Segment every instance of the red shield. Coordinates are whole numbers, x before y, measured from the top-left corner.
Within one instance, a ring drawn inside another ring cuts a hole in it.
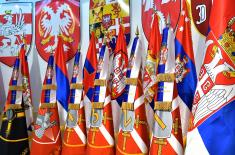
[[[181,1],[179,0],[142,0],[142,26],[147,40],[149,40],[151,26],[153,11],[153,2],[155,5],[156,9],[162,13],[165,19],[167,18],[168,14],[170,15],[171,19],[171,28],[172,26],[175,30],[179,17],[180,13],[180,9]]]
[[[80,38],[80,16],[79,1],[71,0],[66,0],[60,1],[51,0],[47,1],[36,2],[36,29],[35,27],[36,33],[36,37],[35,41],[38,52],[42,58],[46,61],[48,60],[50,53],[56,49],[58,42],[58,36],[61,35],[65,43],[64,48],[66,52],[66,61],[70,60],[74,56],[79,44]]]
[[[207,34],[209,23],[210,12],[212,3],[211,0],[194,0],[192,1],[191,2],[191,7],[193,20],[194,24],[198,30],[202,35],[206,36]]]
[[[0,5],[1,12],[0,15],[0,62],[1,62],[9,66],[13,66],[15,59],[19,52],[21,45],[23,42],[22,37],[24,36],[26,43],[27,52],[30,51],[32,36],[32,3],[5,3]]]

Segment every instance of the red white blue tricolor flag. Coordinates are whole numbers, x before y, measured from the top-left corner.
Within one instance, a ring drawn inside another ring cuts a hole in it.
[[[138,36],[136,36],[133,42],[127,71],[125,83],[126,83],[123,101],[122,104],[121,121],[120,121],[116,152],[117,155],[136,154],[147,154],[148,152],[149,141],[148,132],[148,127],[146,115],[145,108],[144,96],[143,91],[141,74],[142,54],[144,50],[141,42]]]
[[[62,38],[60,36],[55,54],[55,64],[56,78],[57,88],[56,93],[56,97],[58,104],[58,108],[60,117],[60,121],[62,125],[65,123],[68,109],[69,88],[69,83],[67,71],[65,55],[64,47],[64,43]]]
[[[234,7],[235,3],[233,0],[226,0],[222,1],[218,0],[214,0],[211,12],[209,27],[210,27],[206,42],[206,53],[204,61],[200,71],[198,84],[194,99],[192,110],[192,116],[190,129],[187,135],[187,142],[185,154],[188,155],[198,154],[198,152],[203,155],[214,154],[212,155],[229,154],[234,154],[235,142],[235,90],[235,74],[234,76],[235,68],[235,29],[234,25],[235,19],[235,11]]]
[[[83,81],[82,57],[81,52],[77,51],[75,55],[73,70],[72,77],[70,85],[70,95],[69,99],[68,112],[66,122],[66,127],[64,133],[63,143],[62,150],[62,155],[70,154],[74,154],[81,155],[85,154],[86,146],[86,130],[85,113],[84,102],[82,101],[83,97],[83,85],[82,81]]]
[[[85,96],[84,100],[90,102],[92,101],[93,92],[94,86],[94,82],[96,73],[97,65],[97,51],[95,41],[95,35],[93,31],[91,34],[91,35],[89,47],[87,52],[87,56],[86,57],[83,72],[84,79],[83,77],[84,89]]]
[[[183,154],[181,125],[180,120],[179,104],[177,101],[177,92],[174,73],[175,72],[174,55],[174,35],[173,30],[170,26],[170,18],[168,15],[166,26],[163,30],[162,43],[159,58],[159,62],[157,70],[158,73],[156,77],[157,85],[156,95],[154,105],[154,113],[152,116],[154,121],[153,126],[152,136],[151,137],[150,154],[167,154],[174,155],[178,154],[179,155]]]
[[[54,55],[51,53],[50,57],[49,57],[45,76],[42,88],[41,99],[40,105],[39,106],[38,113],[34,126],[34,131],[32,136],[31,153],[33,155],[40,155],[54,153],[60,153],[61,149],[61,137],[60,126],[58,110],[56,100],[56,83],[55,70]]]
[[[104,42],[99,53],[99,57],[94,84],[94,92],[92,100],[92,104],[90,120],[90,127],[88,131],[87,142],[88,143],[87,150],[87,155],[110,155],[114,154],[115,147],[114,138],[114,133],[113,122],[111,102],[111,95],[109,86],[110,86],[109,82],[110,74],[109,65],[113,65],[110,62],[109,58],[109,54],[108,47]]]
[[[112,98],[117,100],[117,101],[120,105],[122,101],[122,95],[125,89],[125,79],[127,70],[128,62],[127,48],[124,35],[124,31],[122,26],[120,26],[119,31],[118,37],[114,53],[113,64],[113,70],[112,87],[112,91],[111,89],[112,94]]]
[[[176,32],[175,45],[175,71],[176,81],[178,92],[178,94],[182,104],[180,104],[182,125],[183,135],[187,132],[190,112],[192,108],[193,99],[196,88],[197,82],[197,77],[194,56],[192,41],[191,34],[191,28],[189,12],[188,10],[186,1],[183,2],[183,7],[181,11],[180,17],[178,25]]]

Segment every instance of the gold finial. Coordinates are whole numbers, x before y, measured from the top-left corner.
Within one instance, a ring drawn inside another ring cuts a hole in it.
[[[103,44],[107,44],[107,38],[108,40],[107,34],[108,36],[108,31],[104,31],[104,33]]]
[[[135,32],[136,36],[139,36],[139,29],[137,24],[136,33]]]
[[[79,42],[78,47],[78,52],[80,52],[81,48],[81,44]]]
[[[53,55],[54,53],[53,48],[52,50],[52,46],[50,50],[50,55]]]
[[[171,14],[168,14],[166,24],[167,27],[170,27],[171,22],[170,15]]]

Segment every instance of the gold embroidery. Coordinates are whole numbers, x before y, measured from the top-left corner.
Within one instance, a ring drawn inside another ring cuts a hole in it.
[[[56,90],[57,88],[57,86],[52,84],[50,85],[45,85],[47,84],[43,85],[42,90]]]
[[[122,110],[129,110],[134,111],[134,104],[126,102],[123,102],[122,105]]]
[[[96,132],[98,132],[100,130],[96,127],[91,127],[91,129],[90,129],[92,133],[92,142],[90,143],[94,144],[95,140]]]
[[[21,104],[10,104],[7,106],[7,110],[10,109],[22,109],[22,108]]]
[[[165,129],[166,127],[166,126],[159,116],[155,113],[154,114],[154,118],[155,120],[162,129]]]
[[[164,74],[158,74],[157,77],[157,82],[162,82],[160,81],[165,82],[174,82],[175,78],[175,75],[172,73],[166,73]]]
[[[57,106],[57,104],[55,103],[42,103],[40,107],[42,109],[52,108],[56,108]]]
[[[145,121],[141,120],[140,121],[140,116],[138,114],[135,120],[136,127],[138,130],[139,125],[147,125],[147,123]]]
[[[84,120],[82,116],[84,115],[80,114],[79,113],[78,125],[79,125],[83,122],[85,122],[85,118]]]
[[[126,145],[127,137],[130,137],[130,134],[127,132],[123,132],[122,135],[124,139],[123,142],[123,148],[122,148],[124,152],[126,149]]]
[[[95,79],[94,84],[96,86],[106,86],[107,81],[102,79]]]
[[[165,111],[171,111],[172,109],[172,102],[156,102],[155,101],[154,110]]]
[[[69,143],[69,141],[70,133],[74,131],[73,130],[72,128],[67,128],[67,133],[66,142]]]
[[[177,135],[178,133],[179,128],[181,128],[179,120],[179,118],[175,118],[174,122],[173,123],[174,134]]]
[[[76,84],[70,84],[70,89],[82,89],[83,88],[83,84],[82,83],[78,83]]]
[[[155,142],[153,143],[158,144],[158,155],[162,155],[162,149],[163,145],[166,145],[168,143],[163,140],[165,139],[157,138],[159,139],[153,141]]]
[[[103,124],[106,125],[106,122],[107,120],[112,121],[113,120],[112,117],[108,117],[106,111],[103,116],[104,116],[103,119]]]
[[[103,109],[104,105],[104,103],[102,102],[92,102],[92,109]]]
[[[235,21],[235,17],[233,17],[229,22],[227,27],[224,33],[222,34],[221,39],[218,40],[218,41],[224,50],[232,61],[234,64],[235,62],[235,57],[234,53],[235,49],[235,33],[231,27],[234,23]]]
[[[70,103],[68,107],[68,109],[73,110],[79,110],[80,108],[80,104],[76,104]]]
[[[23,87],[21,86],[11,86],[13,85],[9,86],[9,90],[11,91],[15,90],[16,91],[23,91]]]
[[[15,140],[10,140],[5,138],[1,136],[0,135],[0,139],[1,139],[6,142],[19,142],[28,140],[28,138],[24,138]]]
[[[126,80],[126,84],[131,85],[137,85],[138,81],[138,79],[136,78],[127,78]]]

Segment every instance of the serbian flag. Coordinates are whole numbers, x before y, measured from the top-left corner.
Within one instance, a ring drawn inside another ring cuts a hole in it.
[[[73,154],[80,155],[84,155],[86,150],[86,128],[85,115],[84,104],[82,100],[83,94],[83,82],[82,84],[83,77],[82,72],[83,74],[82,65],[82,56],[80,51],[77,51],[75,55],[72,78],[70,85],[70,94],[69,101],[67,118],[66,123],[66,127],[64,133],[63,143],[62,150],[62,155]]]
[[[90,103],[92,100],[94,86],[94,82],[96,73],[97,63],[97,51],[95,41],[95,36],[94,32],[92,32],[90,40],[89,49],[88,47],[87,55],[85,61],[83,72],[83,80],[85,97],[84,96],[84,101]]]
[[[21,49],[20,55],[20,59],[22,64],[21,67],[22,80],[23,92],[22,90],[23,96],[23,101],[25,109],[26,118],[28,129],[32,130],[31,129],[31,125],[32,125],[34,120],[33,119],[33,113],[32,104],[33,106],[32,100],[32,96],[30,83],[30,79],[28,63],[26,53],[26,47],[24,44]]]
[[[41,98],[41,102],[39,106],[37,119],[34,125],[34,130],[32,138],[31,154],[34,155],[55,154],[60,154],[61,150],[61,141],[60,124],[58,111],[56,97],[56,90],[57,88],[56,83],[55,70],[54,57],[52,53],[48,59],[48,63],[46,72],[42,88]]]
[[[27,107],[28,108],[31,107],[31,101],[29,102],[26,101],[26,96],[22,95],[27,91],[31,92],[30,91],[29,82],[30,81],[23,81],[27,73],[24,72],[26,67],[26,57],[25,53],[24,44],[21,48],[20,52],[20,56],[16,58],[10,82],[9,83],[9,89],[7,97],[7,100],[4,109],[2,117],[2,121],[0,135],[0,146],[1,154],[5,155],[14,154],[29,154],[30,150],[29,149],[29,145],[27,127],[25,111]],[[31,99],[30,93],[29,94],[29,98]],[[25,98],[25,103],[24,101]]]
[[[121,115],[121,119],[119,129],[117,140],[116,153],[117,155],[136,154],[148,154],[149,139],[148,135],[148,126],[145,109],[144,97],[142,85],[141,71],[142,55],[143,51],[142,44],[138,36],[136,36],[133,43],[127,72],[125,89],[124,96],[121,109],[122,109]]]
[[[145,96],[145,102],[147,103],[151,103],[153,100],[156,90],[156,79],[158,60],[158,56],[160,52],[161,42],[162,37],[160,33],[159,27],[159,23],[160,19],[158,15],[154,13],[152,25],[150,33],[150,37],[147,54],[144,71],[143,87]]]
[[[67,71],[65,55],[64,48],[64,43],[62,37],[59,37],[59,39],[57,47],[55,54],[55,64],[56,78],[57,88],[56,93],[56,97],[58,104],[57,104],[59,112],[61,126],[65,124],[68,108],[69,89],[69,83]]]
[[[118,103],[121,104],[122,98],[123,97],[120,97],[123,93],[125,89],[125,79],[127,70],[128,62],[127,48],[124,35],[124,31],[122,26],[119,27],[119,32],[114,53],[113,64],[113,71],[114,73],[112,75],[112,86],[111,90],[112,94],[112,98],[117,100]]]
[[[175,70],[174,57],[174,40],[175,36],[173,31],[170,26],[170,18],[168,15],[167,22],[167,26],[163,30],[162,43],[160,52],[159,56],[158,73],[156,77],[157,83],[157,87],[154,105],[153,124],[153,129],[151,137],[150,153],[151,155],[158,154],[162,154],[179,155],[183,154],[183,149],[182,145],[183,145],[180,119],[180,115],[179,106],[177,100],[177,89],[175,83],[175,78],[174,74]]]
[[[186,149],[185,154],[189,154],[191,155],[199,153],[203,155],[214,154],[212,155],[229,154],[234,154],[235,142],[235,90],[235,48],[235,11],[234,7],[235,3],[233,0],[226,0],[222,1],[218,0],[213,0],[209,25],[210,27],[206,42],[206,46],[207,44],[205,59],[200,71],[198,84],[194,99],[192,111],[192,119],[190,128],[187,137]]]
[[[183,7],[180,14],[180,17],[178,25],[176,32],[175,45],[175,71],[177,88],[179,97],[181,101],[180,102],[181,119],[182,123],[182,128],[183,136],[185,137],[186,135],[189,123],[189,118],[192,107],[193,100],[196,88],[197,82],[197,77],[195,64],[192,40],[191,29],[190,18],[188,9],[186,1],[183,1]]]
[[[99,55],[99,59],[94,84],[94,92],[92,102],[91,114],[90,119],[90,128],[88,129],[87,144],[88,142],[87,149],[87,155],[114,155],[115,153],[114,148],[115,150],[114,135],[113,120],[112,113],[111,100],[111,96],[109,88],[109,78],[110,74],[109,67],[111,64],[109,60],[109,54],[108,47],[104,44],[103,44],[100,51]]]
[[[128,59],[126,43],[124,35],[124,31],[122,26],[119,26],[119,32],[117,40],[115,49],[113,55],[112,63],[113,65],[111,71],[111,91],[112,105],[112,109],[115,109],[115,112],[113,114],[114,122],[114,129],[116,134],[118,131],[118,129],[119,123],[115,123],[120,121],[120,107],[122,103],[123,98],[123,94],[125,90],[125,80],[128,64]]]

